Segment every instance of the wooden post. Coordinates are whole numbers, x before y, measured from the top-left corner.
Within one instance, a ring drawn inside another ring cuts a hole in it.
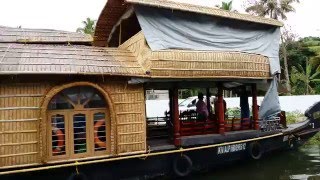
[[[207,107],[209,114],[209,116],[212,112],[211,113],[211,108],[210,95],[211,97],[210,92],[210,88],[206,88],[206,101]]]
[[[180,125],[179,112],[178,95],[178,88],[174,88],[173,91],[172,96],[173,103],[173,107],[172,112],[173,110],[172,116],[173,114],[174,134],[174,144],[175,146],[179,146],[181,145],[180,134]]]
[[[257,101],[257,88],[256,84],[252,84],[252,106],[253,122],[253,127],[255,130],[259,130],[260,129],[259,124],[258,106]]]
[[[220,83],[218,86],[218,114],[219,128],[219,132],[220,134],[224,134],[225,132],[225,122],[223,121],[225,121],[224,117],[225,118],[224,110],[223,95],[223,91],[222,86]]]

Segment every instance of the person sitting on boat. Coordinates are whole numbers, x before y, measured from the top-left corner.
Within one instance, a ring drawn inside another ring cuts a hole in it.
[[[198,120],[205,120],[207,119],[209,114],[206,103],[203,101],[204,97],[202,93],[200,93],[202,92],[198,93],[198,102],[196,104],[196,111],[198,114]]]

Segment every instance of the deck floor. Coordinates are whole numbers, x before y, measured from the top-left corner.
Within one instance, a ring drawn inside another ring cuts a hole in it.
[[[187,136],[181,137],[181,143],[182,147],[188,147],[197,146],[227,142],[236,141],[246,139],[255,138],[259,137],[274,134],[282,131],[263,132],[255,130],[244,130],[242,131],[235,131],[227,132],[223,135],[219,134],[211,134],[201,135]],[[151,151],[151,152],[158,151],[170,150],[177,149],[169,139],[156,139],[154,140],[150,140],[148,141],[148,145]]]

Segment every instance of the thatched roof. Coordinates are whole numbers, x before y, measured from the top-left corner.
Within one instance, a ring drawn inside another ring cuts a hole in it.
[[[0,43],[45,43],[66,44],[70,43],[73,44],[91,44],[93,40],[93,38],[89,35],[79,33],[63,31],[54,30],[40,29],[31,29],[19,28],[15,28],[0,26]]]
[[[54,45],[32,44],[2,43],[0,43],[0,74],[75,74],[98,75],[110,75],[133,76],[144,76],[145,72],[137,62],[133,54],[126,50],[111,48],[103,48],[83,46],[72,46]]]
[[[168,0],[109,0],[101,13],[97,23],[94,39],[94,46],[107,46],[107,41],[114,25],[116,24],[122,15],[123,15],[130,4],[136,4],[168,9],[177,10],[209,15],[249,22],[264,24],[274,26],[283,26],[282,22],[272,19],[262,17],[254,16],[247,14],[243,14],[235,12],[226,11],[221,9],[201,6],[175,2]]]

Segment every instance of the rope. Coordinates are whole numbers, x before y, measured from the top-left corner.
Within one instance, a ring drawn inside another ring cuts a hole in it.
[[[78,165],[79,163],[77,160],[75,163],[76,171],[77,175],[79,175]]]
[[[128,159],[138,158],[142,158],[148,156],[155,156],[169,154],[179,153],[197,150],[212,148],[220,146],[230,145],[234,144],[243,143],[247,142],[260,140],[274,137],[283,135],[283,133],[280,133],[276,134],[267,136],[249,139],[231,142],[209,145],[197,147],[183,149],[183,148],[178,149],[169,151],[150,153],[147,153],[129,156],[123,156],[112,158],[106,159],[102,159],[90,161],[79,162],[64,164],[48,166],[43,167],[33,168],[24,169],[8,171],[4,172],[0,172],[0,175],[5,175],[17,173],[31,172],[34,171],[47,170],[59,168],[76,166],[92,164],[106,162],[116,161]]]
[[[148,158],[149,154],[151,154],[151,147],[149,145],[148,148],[147,154],[145,154],[145,156],[140,158],[140,159],[145,160]]]

